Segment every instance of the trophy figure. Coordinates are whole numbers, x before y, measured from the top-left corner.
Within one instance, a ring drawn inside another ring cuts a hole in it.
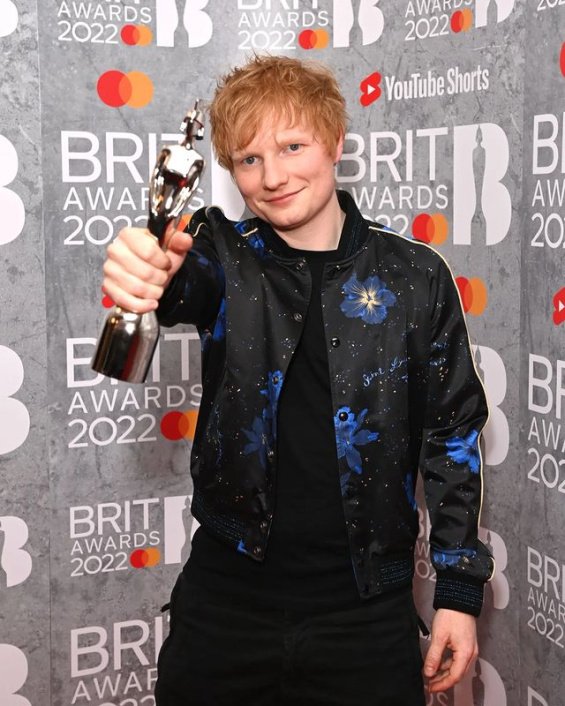
[[[149,188],[149,208],[148,229],[157,239],[161,247],[166,250],[166,233],[176,226],[185,207],[198,185],[204,166],[204,159],[193,147],[193,141],[202,139],[204,134],[203,115],[196,100],[194,108],[185,118],[181,126],[184,136],[179,144],[165,147],[161,150],[151,177]],[[92,369],[107,376],[131,383],[145,382],[159,335],[159,326],[155,312],[137,314],[115,306],[107,317],[92,363]]]

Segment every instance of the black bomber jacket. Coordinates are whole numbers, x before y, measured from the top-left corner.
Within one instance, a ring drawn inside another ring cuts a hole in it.
[[[483,387],[475,368],[456,283],[443,258],[427,245],[407,239],[362,218],[349,194],[337,192],[347,216],[342,237],[349,240],[342,260],[324,265],[322,301],[343,506],[353,568],[360,595],[367,598],[411,582],[414,568],[413,554],[419,526],[415,495],[416,476],[420,469],[431,523],[430,554],[437,576],[434,605],[479,615],[485,582],[492,577],[493,560],[477,536],[482,493],[480,436],[488,415]],[[194,486],[192,513],[208,532],[259,562],[266,554],[275,501],[277,403],[288,366],[301,335],[312,285],[305,259],[284,256],[269,244],[268,225],[256,217],[234,224],[215,206],[195,212],[188,227],[195,244],[167,289],[157,312],[162,324],[192,323],[197,327],[202,343],[202,399],[190,463]]]

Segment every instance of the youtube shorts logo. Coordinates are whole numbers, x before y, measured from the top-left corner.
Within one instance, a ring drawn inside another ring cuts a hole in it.
[[[563,287],[554,295],[553,300],[554,309],[553,314],[553,320],[555,325],[559,325],[565,322],[565,287]]]
[[[360,83],[360,88],[361,94],[359,99],[362,106],[366,107],[370,105],[381,96],[382,92],[380,86],[380,84],[382,77],[379,72],[374,72],[364,78]]]

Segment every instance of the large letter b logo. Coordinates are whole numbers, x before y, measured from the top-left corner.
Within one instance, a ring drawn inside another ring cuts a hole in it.
[[[16,693],[24,686],[28,675],[28,665],[26,656],[21,650],[14,646],[9,644],[0,644],[0,704],[3,706],[31,706],[30,700]]]

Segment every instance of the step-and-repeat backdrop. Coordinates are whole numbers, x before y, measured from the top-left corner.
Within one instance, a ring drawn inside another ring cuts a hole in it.
[[[94,373],[88,365],[108,303],[101,291],[101,269],[106,247],[124,225],[146,223],[148,175],[161,144],[177,140],[180,121],[196,97],[210,98],[218,75],[254,52],[266,51],[325,61],[335,70],[348,101],[350,125],[338,178],[365,214],[436,247],[453,265],[467,314],[478,366],[490,398],[491,416],[485,435],[485,491],[480,534],[496,557],[497,575],[487,588],[485,610],[479,625],[481,656],[465,681],[449,693],[429,697],[429,706],[564,706],[565,640],[565,277],[564,273],[565,123],[565,1],[557,0],[218,0],[0,0],[0,705],[5,706],[152,706],[157,653],[167,631],[167,617],[159,611],[186,556],[196,524],[191,517],[188,460],[201,395],[199,338],[191,327],[164,330],[146,385],[117,384]],[[215,164],[207,138],[201,145],[209,165],[190,210],[213,201],[237,219],[244,206],[228,175]],[[416,547],[417,601],[429,621],[434,580],[425,540],[430,522],[422,505],[420,538]]]

